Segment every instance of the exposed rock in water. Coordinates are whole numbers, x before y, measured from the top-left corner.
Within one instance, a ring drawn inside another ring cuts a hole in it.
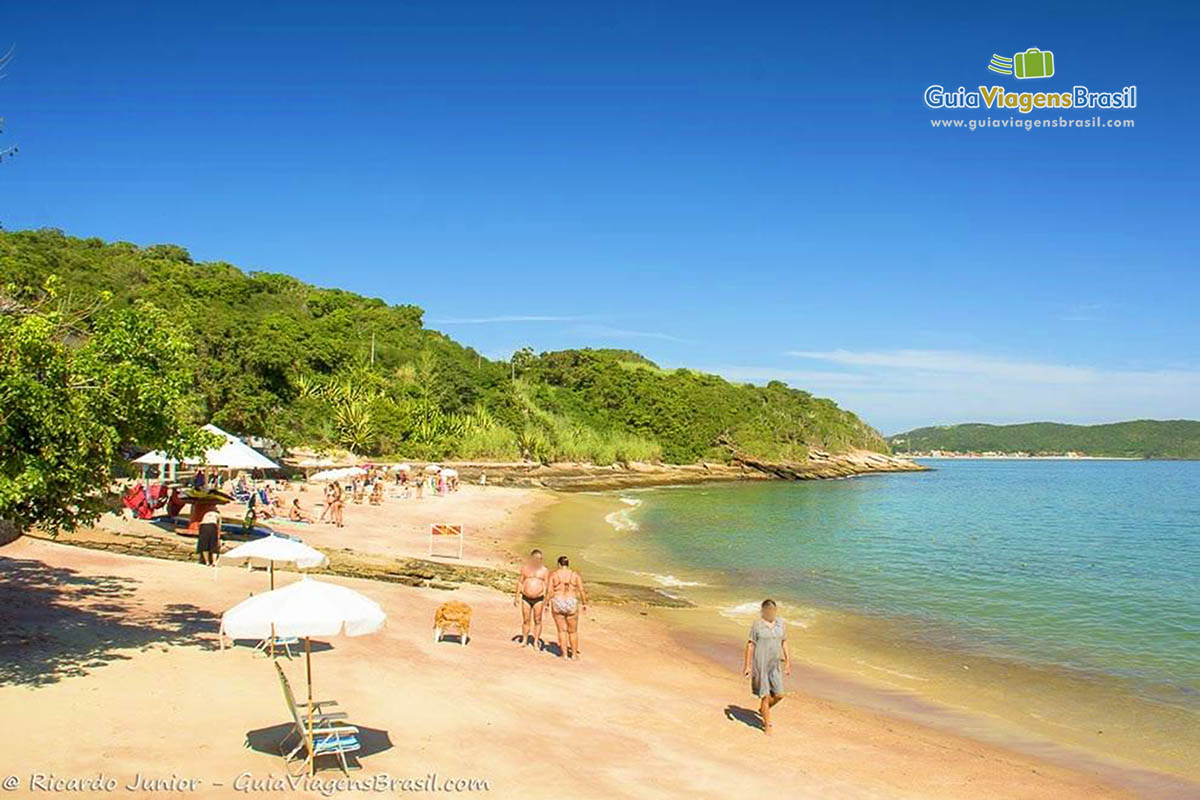
[[[889,472],[923,471],[928,469],[908,460],[873,452],[858,450],[834,454],[816,450],[810,452],[807,460],[802,462],[767,462],[729,448],[731,453],[731,463],[706,462],[681,465],[632,462],[621,465],[598,465],[582,463],[562,463],[544,464],[533,462],[440,462],[456,469],[464,482],[478,483],[482,474],[486,475],[488,484],[545,488],[562,491],[592,491],[670,485],[682,485],[718,481],[841,478],[856,475]]]
[[[871,451],[855,450],[833,454],[820,450],[810,450],[805,461],[768,462],[743,453],[728,443],[722,442],[730,451],[733,462],[777,478],[791,480],[831,479],[878,473],[927,471],[929,468],[909,460]]]

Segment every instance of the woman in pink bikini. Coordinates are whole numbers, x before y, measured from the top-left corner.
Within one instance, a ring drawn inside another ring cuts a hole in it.
[[[557,628],[559,648],[562,655],[573,660],[580,659],[578,628],[580,612],[587,609],[587,598],[580,575],[569,568],[569,559],[565,556],[560,556],[557,560],[558,568],[550,574],[548,585],[551,611]]]

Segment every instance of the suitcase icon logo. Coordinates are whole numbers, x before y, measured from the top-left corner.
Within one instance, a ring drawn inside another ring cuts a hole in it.
[[[993,54],[989,63],[988,69],[999,74],[1012,75],[1019,79],[1045,78],[1055,75],[1054,56],[1051,51],[1043,51],[1037,48],[1030,48],[1025,51],[1016,53],[1012,58]]]
[[[1052,51],[1042,51],[1036,48],[1030,48],[1023,53],[1014,54],[1014,74],[1019,79],[1042,78],[1054,76],[1054,59]]]

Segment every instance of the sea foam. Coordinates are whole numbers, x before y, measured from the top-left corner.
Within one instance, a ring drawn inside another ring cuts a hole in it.
[[[640,576],[649,578],[661,586],[669,588],[677,588],[707,586],[702,582],[682,579],[670,574],[661,574],[650,572],[639,572],[633,573]]]
[[[630,507],[612,512],[605,516],[605,521],[616,530],[622,532],[639,530],[639,524],[632,518],[631,513],[643,503],[640,499],[624,496],[620,496],[620,501]]]

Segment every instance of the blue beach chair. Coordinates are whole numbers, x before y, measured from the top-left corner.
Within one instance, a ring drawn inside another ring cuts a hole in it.
[[[297,705],[293,692],[281,667],[275,664],[293,723],[287,735],[279,742],[279,751],[289,775],[305,774],[313,766],[317,757],[327,755],[336,755],[345,774],[351,769],[359,769],[358,764],[351,768],[346,759],[346,754],[361,750],[358,727],[334,723],[344,719],[349,715],[343,712],[324,712],[322,708],[337,705],[336,701],[326,700],[313,702],[312,733],[312,752],[306,752],[302,759],[298,758],[301,750],[307,750],[308,739],[307,706]],[[297,744],[285,754],[285,749],[293,737],[299,738]],[[299,772],[293,772],[291,766],[298,762],[305,768]]]

